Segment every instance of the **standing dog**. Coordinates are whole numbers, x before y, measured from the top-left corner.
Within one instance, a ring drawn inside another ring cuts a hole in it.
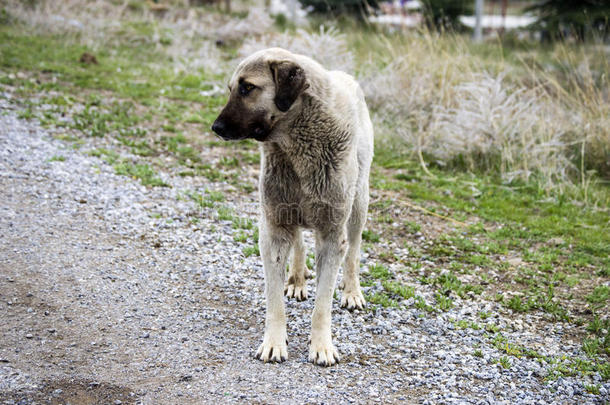
[[[350,75],[337,71],[328,71],[312,59],[276,47],[254,53],[239,64],[229,83],[229,101],[211,127],[224,140],[253,138],[261,142],[261,167],[259,188],[262,205],[259,227],[261,254],[265,271],[266,315],[264,339],[257,352],[257,359],[280,362],[287,358],[286,318],[282,290],[287,296],[302,300],[307,298],[305,252],[301,228],[313,229],[315,236],[316,296],[312,320],[309,361],[322,366],[332,366],[340,360],[331,338],[331,312],[333,293],[339,268],[344,262],[343,291],[340,305],[348,309],[363,308],[365,301],[359,285],[359,263],[361,236],[367,213],[369,197],[369,173],[373,152],[373,129],[363,94],[358,84]],[[284,289],[286,264],[292,248],[292,257],[287,284]]]

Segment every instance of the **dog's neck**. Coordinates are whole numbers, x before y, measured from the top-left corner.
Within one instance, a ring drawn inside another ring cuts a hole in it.
[[[319,194],[324,194],[324,188],[331,186],[329,179],[335,177],[338,170],[342,167],[341,163],[346,157],[352,144],[352,129],[343,120],[332,115],[333,111],[318,98],[305,93],[301,98],[298,111],[291,120],[286,120],[280,132],[270,141],[263,143],[263,154],[265,159],[275,159],[280,158],[290,164],[303,185],[307,184],[316,188]]]

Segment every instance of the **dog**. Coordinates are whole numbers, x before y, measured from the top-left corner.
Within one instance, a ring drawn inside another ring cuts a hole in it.
[[[264,339],[255,356],[265,362],[284,362],[287,358],[287,339],[284,295],[299,300],[308,298],[306,255],[302,234],[304,228],[313,230],[315,238],[316,299],[311,322],[309,361],[320,366],[331,366],[339,362],[339,355],[331,338],[331,312],[333,295],[339,268],[343,264],[341,308],[363,309],[365,302],[359,283],[360,245],[369,203],[369,174],[373,153],[373,128],[362,90],[352,76],[340,71],[328,71],[311,58],[279,48],[271,48],[254,53],[240,63],[229,81],[229,99],[212,126],[212,130],[224,140],[254,139],[260,142],[261,166],[259,187],[261,206],[259,229],[260,250],[265,274],[266,311]],[[285,286],[286,267],[291,251],[291,262]]]

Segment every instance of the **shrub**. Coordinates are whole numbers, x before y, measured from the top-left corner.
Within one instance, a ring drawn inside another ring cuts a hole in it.
[[[439,30],[460,30],[465,27],[459,22],[459,16],[472,14],[472,10],[474,2],[473,0],[422,0],[423,12],[425,20],[429,28],[433,28]]]
[[[533,28],[545,31],[547,39],[561,39],[572,36],[581,41],[596,36],[607,39],[610,34],[610,25],[609,21],[610,11],[610,3],[602,0],[544,0],[538,2],[527,9],[525,11],[537,13],[539,17]]]

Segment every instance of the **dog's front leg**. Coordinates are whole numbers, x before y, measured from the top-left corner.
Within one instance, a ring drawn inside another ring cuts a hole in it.
[[[287,357],[287,343],[286,322],[284,302],[284,281],[287,261],[293,236],[292,231],[282,227],[276,227],[262,217],[259,230],[261,254],[263,261],[265,280],[266,310],[265,329],[263,342],[258,348],[256,357],[265,362],[283,362]]]
[[[345,256],[347,245],[345,232],[332,232],[326,235],[316,231],[316,279],[317,283],[315,305],[312,317],[311,342],[309,352],[309,361],[322,366],[331,366],[339,362],[339,355],[332,342],[331,331],[331,315],[333,295],[339,267]]]

